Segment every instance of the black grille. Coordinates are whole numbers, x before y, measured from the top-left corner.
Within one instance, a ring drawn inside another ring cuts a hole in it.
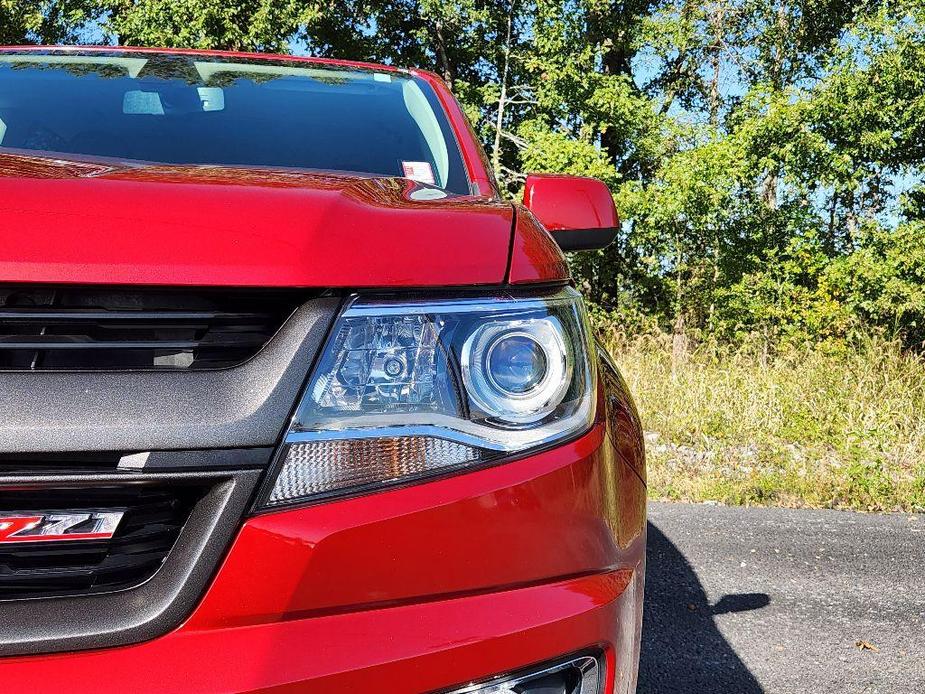
[[[247,360],[264,346],[300,302],[300,297],[287,291],[198,289],[190,290],[122,290],[63,287],[8,287],[0,287],[0,370],[175,369],[206,369],[233,366]]]
[[[124,453],[120,451],[116,452],[103,451],[99,452],[37,453],[0,453],[0,475],[29,475],[42,474],[105,473],[117,470]]]
[[[137,485],[132,487],[86,488],[0,491],[0,515],[5,512],[108,510],[125,510],[124,516],[112,540],[0,544],[0,600],[107,592],[136,586],[151,577],[163,563],[197,501],[202,497],[204,489],[193,486],[163,486]]]

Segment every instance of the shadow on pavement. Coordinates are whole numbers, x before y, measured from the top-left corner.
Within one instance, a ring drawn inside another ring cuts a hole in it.
[[[693,569],[685,558],[657,527],[648,523],[647,572],[638,694],[668,694],[710,692],[745,694],[760,694],[763,689],[714,624],[714,615],[759,609],[768,605],[771,599],[763,592],[723,596],[715,605],[711,605]]]

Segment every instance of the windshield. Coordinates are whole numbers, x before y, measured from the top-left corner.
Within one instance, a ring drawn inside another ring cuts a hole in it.
[[[165,54],[54,54],[0,53],[0,150],[33,151],[171,164],[281,167],[405,177],[461,194],[469,193],[467,176],[453,134],[434,93],[424,81],[401,73],[328,67],[294,61],[235,60]]]

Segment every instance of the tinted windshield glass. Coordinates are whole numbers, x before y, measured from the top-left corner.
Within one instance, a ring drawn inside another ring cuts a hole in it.
[[[232,61],[162,54],[0,54],[0,148],[165,163],[287,167],[413,178],[454,192],[468,193],[468,181],[452,132],[433,92],[425,82],[404,74],[333,68],[298,62]]]

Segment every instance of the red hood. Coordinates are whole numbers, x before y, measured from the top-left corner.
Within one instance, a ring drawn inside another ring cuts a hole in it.
[[[229,167],[185,167],[88,163],[4,154],[0,155],[0,282],[50,282],[131,284],[341,287],[442,286],[501,283],[505,280],[512,229],[512,207],[504,202],[470,198],[425,199],[441,193],[406,180]]]

